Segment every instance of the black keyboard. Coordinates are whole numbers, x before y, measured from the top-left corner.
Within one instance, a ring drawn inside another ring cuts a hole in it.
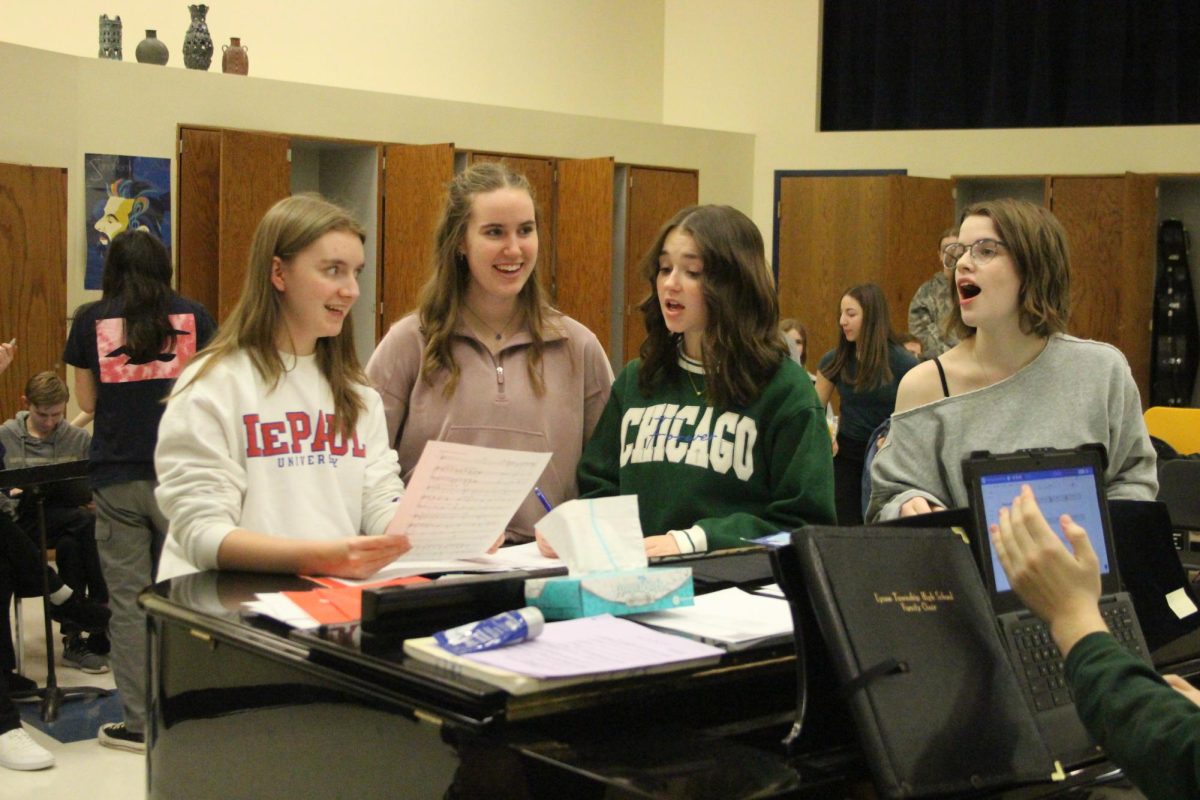
[[[1035,617],[1023,617],[1018,620],[1007,620],[1006,633],[1020,665],[1014,664],[1019,678],[1036,711],[1044,711],[1073,703],[1073,697],[1065,676],[1065,660],[1051,636],[1047,625]],[[1127,600],[1118,599],[1101,605],[1101,613],[1114,637],[1142,660],[1146,657],[1132,606]]]

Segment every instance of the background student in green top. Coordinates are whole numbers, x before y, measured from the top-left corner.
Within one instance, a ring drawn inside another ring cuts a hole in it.
[[[792,360],[779,332],[776,296],[759,231],[745,215],[729,206],[687,207],[664,225],[640,266],[650,293],[640,306],[648,333],[639,355],[620,372],[578,469],[580,495],[585,498],[636,493],[648,555],[657,556],[734,547],[750,538],[834,519],[831,444],[822,408],[805,370]]]
[[[873,431],[893,413],[900,379],[919,361],[901,345],[891,327],[888,306],[883,291],[875,283],[864,283],[852,287],[844,293],[839,306],[839,344],[824,355],[819,362],[816,384],[817,393],[823,405],[829,402],[836,388],[840,398],[840,414],[837,431],[837,447],[834,462],[838,522],[843,525],[862,524],[863,475],[866,452]]]

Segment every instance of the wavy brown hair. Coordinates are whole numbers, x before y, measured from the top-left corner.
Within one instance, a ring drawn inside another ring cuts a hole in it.
[[[640,348],[639,388],[646,395],[664,381],[681,382],[683,373],[678,364],[680,335],[671,333],[664,322],[657,287],[660,255],[666,238],[676,229],[692,238],[702,260],[701,285],[708,322],[702,338],[702,353],[706,371],[705,394],[710,405],[723,408],[748,405],[755,400],[789,354],[786,344],[780,334],[777,298],[760,231],[745,214],[729,206],[706,205],[684,208],[663,226],[641,263],[640,272],[649,285],[649,295],[640,305],[648,336]]]
[[[1070,312],[1070,257],[1066,233],[1061,224],[1049,209],[1023,200],[1005,198],[976,203],[964,210],[959,223],[971,216],[982,216],[991,219],[1007,252],[1012,258],[1021,282],[1018,298],[1019,325],[1023,333],[1045,337],[1066,331]],[[946,330],[961,340],[974,335],[975,329],[964,324],[959,305],[955,302],[946,321]]]
[[[867,391],[884,386],[892,381],[893,375],[889,362],[889,351],[891,344],[898,344],[898,338],[891,328],[888,305],[882,289],[875,283],[863,283],[851,287],[841,296],[854,298],[862,308],[862,322],[856,342],[847,341],[844,331],[839,329],[839,340],[833,360],[827,368],[821,370],[821,374],[833,384],[841,380],[854,386],[857,392]],[[852,365],[855,370],[852,378],[847,371]]]
[[[426,340],[421,371],[422,378],[431,386],[434,374],[444,370],[450,375],[443,392],[447,396],[453,395],[461,371],[451,355],[451,336],[464,307],[470,272],[466,257],[461,253],[476,196],[506,188],[522,190],[529,194],[535,209],[535,218],[540,230],[541,218],[534,190],[525,176],[512,170],[503,162],[477,162],[447,183],[442,212],[435,234],[434,262],[431,275],[422,290],[418,310],[420,326]],[[559,315],[550,305],[539,279],[537,263],[518,296],[517,302],[532,340],[526,368],[535,393],[540,396],[545,392],[542,367],[546,331],[551,318]]]
[[[333,231],[350,232],[365,242],[365,231],[350,212],[313,193],[306,193],[280,200],[264,215],[253,236],[242,294],[236,305],[210,344],[197,357],[205,357],[192,380],[198,380],[224,358],[245,350],[262,378],[274,388],[287,369],[276,345],[276,333],[282,323],[280,292],[271,283],[272,261],[276,256],[286,263],[326,234]],[[356,384],[369,385],[358,359],[354,345],[352,320],[348,311],[338,336],[317,338],[315,355],[319,369],[331,386],[337,430],[344,437],[352,434],[365,404],[356,390]]]

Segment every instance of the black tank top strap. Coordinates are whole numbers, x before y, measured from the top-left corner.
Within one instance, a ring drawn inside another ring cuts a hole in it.
[[[940,380],[944,395],[944,397],[949,397],[950,395],[946,378],[946,374],[943,366],[940,361],[940,357],[935,357],[933,360],[938,371]]]

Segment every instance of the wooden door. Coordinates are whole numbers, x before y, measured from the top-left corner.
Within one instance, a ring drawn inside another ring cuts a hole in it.
[[[881,273],[887,239],[886,208],[889,180],[887,176],[849,177],[787,177],[781,179],[779,213],[779,278],[778,287],[781,316],[799,319],[808,331],[807,367],[814,372],[822,354],[836,346],[838,339],[837,317],[840,300],[845,290],[852,285],[877,278]]]
[[[606,351],[610,352],[612,301],[614,178],[614,159],[608,157],[582,160],[559,159],[556,218],[555,302],[558,308],[593,331]]]
[[[434,235],[442,208],[446,185],[454,176],[454,148],[453,144],[411,145],[394,144],[385,147],[386,168],[384,172],[382,208],[383,212],[382,274],[379,279],[381,326],[383,333],[394,322],[417,307],[420,291],[428,277],[434,260]]]
[[[278,201],[290,195],[290,176],[289,137],[278,135],[225,130],[221,132],[219,191],[219,234],[218,255],[220,272],[218,306],[218,321],[223,321],[240,297],[245,279],[246,268],[253,234],[264,214]]]
[[[953,222],[954,208],[950,180],[894,176],[799,176],[781,178],[779,213],[779,296],[782,316],[798,318],[808,330],[807,368],[814,373],[822,355],[837,346],[839,303],[845,291],[858,283],[875,282],[884,290],[894,330],[907,331],[907,307],[917,287],[937,271],[936,251],[939,233]]]
[[[625,285],[623,339],[624,361],[635,359],[645,338],[645,328],[642,315],[638,307],[649,294],[649,285],[640,268],[643,259],[654,242],[661,227],[679,211],[698,202],[699,176],[697,171],[631,167],[629,171],[626,234],[624,258],[624,281]]]
[[[0,341],[7,342],[15,338],[17,346],[14,360],[0,378],[0,419],[9,419],[20,409],[19,400],[28,378],[39,372],[52,369],[65,379],[65,370],[61,358],[66,339],[67,272],[66,268],[67,172],[65,168],[34,167],[27,165],[0,164],[0,292],[4,305],[0,320]]]
[[[941,269],[938,247],[941,232],[955,222],[953,182],[949,180],[906,176],[891,176],[889,180],[888,211],[882,274],[875,280],[881,286],[888,302],[893,331],[903,333],[908,331],[908,308],[917,289]]]
[[[555,159],[529,157],[489,153],[470,153],[468,163],[504,161],[512,171],[525,175],[534,190],[539,224],[538,228],[539,248],[536,276],[542,281],[543,288],[554,295],[555,269],[555,234],[557,227],[555,220],[555,190],[556,170]]]
[[[180,128],[178,168],[179,202],[177,260],[177,286],[180,293],[203,304],[215,318],[219,309],[220,263],[219,247],[220,235],[220,174],[221,132],[216,130]]]
[[[1148,394],[1150,343],[1149,326],[1152,312],[1156,221],[1155,179],[1145,176],[1131,175],[1106,177],[1053,177],[1051,208],[1066,230],[1071,258],[1071,313],[1069,330],[1073,335],[1114,344],[1126,355],[1145,404]]]

